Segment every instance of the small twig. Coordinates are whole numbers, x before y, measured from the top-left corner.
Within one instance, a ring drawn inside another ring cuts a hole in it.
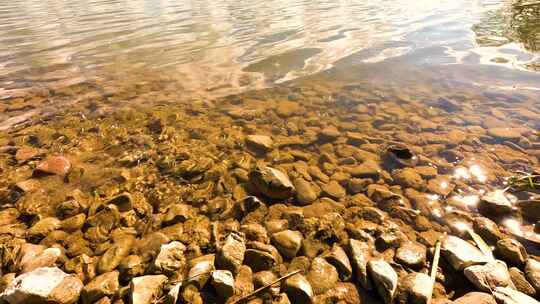
[[[433,282],[435,282],[440,257],[441,245],[441,241],[437,241],[435,245],[435,250],[432,265],[430,276]]]
[[[246,300],[262,291],[271,286],[279,282],[296,274],[300,272],[302,270],[296,270],[279,278],[272,282],[263,286],[244,296],[232,302],[231,304],[235,304],[240,303]]]

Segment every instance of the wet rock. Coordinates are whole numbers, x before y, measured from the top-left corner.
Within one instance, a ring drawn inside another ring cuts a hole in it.
[[[529,258],[526,263],[525,266],[524,271],[527,279],[539,294],[540,292],[540,263],[536,260]]]
[[[397,145],[391,145],[386,148],[385,154],[385,158],[390,161],[395,165],[403,167],[415,167],[418,162],[418,158],[406,145],[401,144]]]
[[[398,276],[394,269],[386,262],[382,260],[370,260],[367,265],[368,270],[373,281],[379,294],[386,304],[392,303],[396,294],[397,287],[398,283]]]
[[[39,163],[36,169],[37,172],[41,172],[49,174],[66,176],[65,175],[69,172],[71,168],[71,162],[66,158],[62,156],[52,156]]]
[[[247,224],[240,227],[241,228],[241,232],[245,234],[247,240],[250,241],[255,241],[263,243],[269,243],[269,239],[267,231],[262,225],[254,223],[250,224]]]
[[[510,201],[505,195],[503,190],[496,190],[489,192],[482,196],[480,201],[479,208],[480,211],[485,214],[500,215],[508,214],[513,211],[513,207]]]
[[[355,167],[352,167],[347,170],[353,177],[362,178],[370,178],[375,179],[375,180],[379,178],[379,175],[382,169],[380,167],[378,163],[372,160],[368,160]]]
[[[164,275],[147,275],[144,276],[133,278],[130,284],[130,289],[129,294],[130,304],[150,304],[155,303],[155,300],[159,298],[162,292],[162,288],[167,281],[167,277]]]
[[[45,154],[45,150],[31,147],[21,147],[17,149],[15,156],[15,158],[18,162],[19,163],[23,163],[35,158],[37,158]]]
[[[504,236],[499,229],[496,223],[489,219],[484,217],[478,217],[474,219],[474,231],[481,236],[484,240],[490,244],[495,244],[500,239],[504,238]]]
[[[443,196],[447,196],[453,191],[455,186],[451,183],[451,179],[447,176],[439,176],[437,177],[429,180],[427,185],[427,189],[429,192],[437,194]]]
[[[334,199],[339,199],[345,197],[346,193],[346,190],[336,181],[332,180],[328,183],[323,185],[322,188],[323,194],[330,197]]]
[[[498,241],[496,248],[496,253],[499,257],[507,262],[512,265],[520,266],[524,265],[527,259],[528,259],[528,255],[525,249],[521,243],[514,239],[507,238]]]
[[[55,263],[62,253],[60,249],[52,247],[53,248],[42,249],[43,246],[28,244],[22,245],[17,258],[18,264],[18,268],[21,273],[29,272],[41,267],[52,267]]]
[[[338,282],[335,287],[329,290],[323,294],[315,297],[313,302],[317,304],[337,303],[344,304],[359,304],[364,303],[358,292],[357,288],[354,284],[350,283],[344,283]]]
[[[325,292],[335,286],[339,279],[337,269],[325,260],[325,259],[320,257],[316,257],[311,264],[310,269],[307,275],[307,278],[311,285],[315,294],[321,294]]]
[[[133,244],[133,238],[129,237],[126,237],[119,240],[115,243],[103,254],[98,263],[96,268],[98,273],[103,273],[110,272],[117,268],[120,263],[129,255],[131,248]]]
[[[533,298],[528,296],[527,295],[513,289],[504,287],[498,287],[493,290],[493,295],[497,302],[503,304],[538,304],[539,302]]]
[[[159,253],[156,257],[153,264],[154,270],[158,273],[163,273],[169,275],[171,275],[177,272],[182,273],[186,266],[186,258],[184,253],[186,249],[185,245],[178,241],[174,241],[167,244],[162,244]]]
[[[47,217],[40,220],[30,228],[27,232],[27,237],[33,240],[39,240],[43,238],[48,234],[53,231],[59,229],[61,226],[61,222],[59,219],[52,217]]]
[[[297,274],[292,276],[285,280],[283,287],[284,291],[292,303],[304,304],[308,304],[312,303],[312,300],[314,295],[312,287],[308,280],[301,274]]]
[[[395,257],[396,262],[409,267],[418,269],[424,265],[426,260],[426,247],[413,243],[406,243],[397,249]]]
[[[536,296],[536,291],[534,288],[527,280],[524,273],[522,271],[515,267],[511,267],[510,269],[509,267],[509,273],[512,281],[517,290],[532,297]]]
[[[298,178],[294,180],[294,185],[296,189],[296,196],[297,202],[301,204],[302,205],[306,205],[316,200],[318,196],[317,192],[311,184],[311,183],[307,181],[302,178]]]
[[[224,269],[232,271],[234,273],[236,273],[243,262],[246,250],[246,246],[244,236],[238,233],[230,233],[225,240],[216,257],[216,265],[218,269]]]
[[[491,294],[482,292],[470,292],[459,298],[454,301],[454,304],[472,304],[470,303],[479,304],[497,304],[494,297]]]
[[[246,145],[250,148],[256,151],[262,151],[266,152],[271,150],[273,147],[273,141],[271,137],[264,135],[248,135],[245,139]]]
[[[75,276],[66,274],[61,270],[55,267],[42,267],[18,276],[9,285],[0,296],[1,299],[11,304],[27,303],[46,304],[51,304],[55,303],[62,304],[72,304],[78,301],[83,285],[80,279]]]
[[[119,288],[119,274],[116,270],[112,272],[105,273],[96,277],[91,281],[83,288],[81,297],[83,303],[93,303],[103,297],[110,297],[114,295]]]
[[[498,128],[489,128],[487,131],[488,135],[496,138],[500,140],[518,140],[521,136],[521,134],[519,130],[510,128],[502,128],[496,127]]]
[[[402,284],[400,286],[399,303],[410,304],[428,304],[431,298],[433,290],[433,282],[430,277],[426,274],[422,273],[417,273],[413,272],[408,274],[403,278],[401,280]]]
[[[136,255],[130,255],[123,259],[118,267],[119,270],[122,275],[122,277],[128,280],[134,277],[143,275],[145,270],[145,266],[140,256]]]
[[[458,237],[450,235],[446,237],[442,244],[441,250],[444,257],[452,266],[456,270],[462,270],[468,266],[487,263],[488,259],[474,246]]]
[[[94,259],[85,254],[82,254],[66,262],[64,265],[66,272],[71,273],[75,273],[84,283],[94,278],[96,274]]]
[[[337,269],[341,281],[346,281],[350,279],[352,275],[352,267],[348,257],[346,253],[340,245],[334,245],[329,253],[325,254],[325,259]]]
[[[278,250],[285,258],[290,259],[294,258],[300,249],[302,244],[303,237],[301,233],[297,231],[289,230],[286,230],[276,233],[272,236],[272,242]]]
[[[491,261],[483,265],[475,265],[469,266],[464,269],[464,274],[471,283],[478,289],[482,291],[489,292],[496,287],[514,287],[512,282],[506,265],[504,262],[497,260]]]
[[[403,187],[408,188],[408,187],[416,189],[421,189],[425,187],[425,183],[421,176],[412,168],[406,168],[404,169],[394,170],[392,174],[395,181]]]
[[[120,212],[126,212],[132,210],[134,202],[133,203],[133,198],[130,193],[124,192],[109,199],[106,203],[106,205],[112,204],[116,206]]]
[[[193,217],[193,214],[189,206],[185,204],[171,204],[166,210],[163,216],[162,221],[163,225],[173,225],[178,223],[183,222]]]
[[[243,296],[248,294],[252,292],[254,290],[253,279],[253,274],[251,270],[248,266],[242,265],[239,269],[237,274],[235,278],[234,287],[235,291],[235,295]]]
[[[77,215],[69,217],[61,222],[61,228],[67,232],[73,232],[79,230],[83,227],[84,224],[86,219],[86,215],[82,213]]]
[[[351,259],[352,265],[357,279],[362,287],[367,290],[372,290],[372,285],[368,273],[367,268],[367,264],[371,257],[371,249],[368,243],[350,238],[349,243],[349,248]]]
[[[200,289],[204,287],[209,279],[210,279],[211,273],[215,269],[214,264],[215,256],[212,254],[206,255],[195,258],[189,261],[190,267],[188,274],[188,283],[196,286]]]
[[[216,270],[212,272],[211,279],[211,283],[222,300],[226,300],[234,294],[234,278],[231,272],[227,270]]]
[[[288,176],[284,173],[276,169],[269,167],[261,167],[250,172],[249,177],[250,182],[254,185],[256,189],[262,193],[270,198],[277,199],[286,199],[293,196],[295,192],[295,188]]]
[[[9,273],[2,275],[0,278],[0,294],[9,286],[11,282],[15,279],[16,275],[15,273]]]

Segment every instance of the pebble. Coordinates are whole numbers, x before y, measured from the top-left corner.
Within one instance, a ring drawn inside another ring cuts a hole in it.
[[[101,257],[97,265],[97,273],[103,273],[110,272],[116,269],[121,262],[129,255],[133,242],[132,238],[127,237],[122,239],[115,243],[109,248],[106,251]]]
[[[527,279],[539,294],[540,294],[540,262],[531,258],[529,258],[526,262],[524,270]]]
[[[264,152],[266,152],[272,150],[274,142],[273,141],[271,137],[264,135],[248,135],[245,140],[248,147],[252,147],[255,150],[260,150]]]
[[[509,199],[505,195],[503,190],[496,190],[487,193],[481,197],[479,206],[479,210],[483,213],[487,214],[500,215],[510,214],[513,210],[513,206]]]
[[[283,287],[284,291],[287,295],[291,302],[297,304],[311,304],[314,294],[312,287],[308,280],[301,274],[296,274],[285,280]]]
[[[536,296],[536,291],[534,288],[527,280],[524,273],[522,271],[515,267],[511,267],[510,269],[509,267],[509,273],[512,281],[517,290],[532,297]]]
[[[167,281],[167,277],[164,275],[145,275],[147,276],[136,277],[131,280],[129,294],[130,304],[150,304],[154,303],[161,295],[163,287]]]
[[[262,271],[254,274],[253,277],[254,288],[259,288],[267,286],[271,286],[267,288],[273,296],[277,296],[279,294],[280,290],[280,284],[278,283],[272,285],[268,285],[276,281],[277,277],[273,272],[269,271]]]
[[[523,266],[527,260],[528,256],[527,252],[521,243],[514,239],[508,238],[497,241],[496,249],[496,253],[500,258],[504,260],[511,265],[519,266]]]
[[[298,178],[294,180],[294,185],[296,189],[296,198],[297,202],[301,205],[307,205],[311,203],[317,199],[318,198],[318,194],[315,190],[311,183],[302,178]]]
[[[341,186],[337,181],[333,180],[332,180],[328,183],[323,185],[322,188],[323,194],[330,197],[331,198],[336,199],[340,199],[346,196],[346,189]]]
[[[371,247],[365,242],[353,239],[349,239],[349,248],[351,259],[352,265],[356,278],[364,289],[369,290],[373,288],[371,281],[368,275],[367,266],[368,261],[371,259]]]
[[[540,303],[540,302],[529,296],[511,288],[502,287],[498,287],[493,290],[493,295],[499,304],[536,304]]]
[[[336,268],[339,274],[340,281],[347,281],[351,278],[352,274],[352,267],[348,257],[346,253],[342,247],[336,244],[332,248],[330,252],[324,256],[326,260]]]
[[[72,166],[70,161],[66,158],[62,156],[53,156],[49,157],[37,165],[36,171],[45,173],[49,174],[58,175],[64,176],[68,174]]]
[[[325,259],[320,257],[316,257],[312,262],[308,273],[307,278],[311,285],[315,294],[321,294],[325,292],[335,286],[339,279],[337,270],[332,264],[328,263]]]
[[[425,183],[421,176],[412,168],[406,168],[404,169],[394,170],[392,173],[394,180],[403,187],[408,187],[413,188],[419,190],[423,189],[425,187]]]
[[[188,272],[187,279],[188,277],[187,284],[193,284],[200,289],[202,289],[210,278],[211,274],[215,269],[214,264],[215,259],[215,255],[211,254],[190,259],[189,263],[190,267]]]
[[[522,133],[518,130],[509,128],[495,127],[497,128],[489,128],[487,131],[488,135],[496,138],[502,140],[516,140],[520,138]]]
[[[216,270],[212,272],[211,279],[211,283],[220,297],[222,299],[226,300],[234,294],[234,278],[232,272],[225,270]]]
[[[269,167],[263,167],[257,169],[250,172],[249,177],[250,182],[254,185],[257,190],[268,197],[274,199],[285,199],[289,198],[293,196],[295,192],[295,188],[288,176],[288,175],[279,170]]]
[[[404,244],[397,249],[395,257],[396,262],[409,267],[414,268],[418,268],[422,267],[425,263],[426,259],[426,249],[424,246],[410,242]]]
[[[399,296],[399,302],[405,304],[428,304],[432,296],[433,288],[433,282],[431,279],[431,277],[426,274],[413,272],[408,274],[403,278],[401,280],[402,284],[399,289],[403,289]]]
[[[455,304],[473,304],[471,303],[478,304],[497,304],[496,300],[495,299],[491,294],[482,292],[470,292],[452,302]]]
[[[230,270],[231,272],[236,273],[242,264],[246,250],[245,240],[243,235],[238,233],[230,233],[225,240],[216,257],[216,266],[220,269]]]
[[[469,266],[464,269],[464,275],[478,290],[482,291],[489,292],[496,287],[507,287],[514,288],[511,278],[506,265],[504,262],[497,260],[491,261],[483,265],[475,265]]]
[[[467,267],[472,265],[483,264],[487,263],[488,259],[481,253],[479,249],[472,245],[468,242],[461,239],[455,236],[449,235],[443,242],[441,247],[441,251],[446,260],[450,263],[455,270],[462,270]]]
[[[382,260],[370,260],[367,265],[368,270],[373,281],[379,294],[383,300],[385,304],[391,304],[395,297],[398,284],[398,276],[394,269],[386,262]]]
[[[300,249],[302,244],[303,237],[301,233],[297,231],[289,230],[285,230],[280,232],[275,233],[272,237],[272,242],[283,256],[288,259],[291,259],[295,257]]]
[[[347,170],[353,177],[362,178],[367,178],[378,179],[381,171],[382,170],[378,163],[372,160],[367,160],[357,166],[352,167]]]
[[[82,291],[81,298],[82,296],[82,302],[86,304],[90,304],[95,302],[103,297],[109,297],[114,295],[120,287],[119,282],[119,271],[113,271],[111,272],[105,273],[98,276],[93,279],[89,283],[85,285]]]
[[[10,304],[32,303],[43,304],[72,304],[78,301],[83,285],[80,279],[76,276],[67,274],[58,268],[54,267],[42,267],[20,275],[16,277],[0,295],[0,299]]]

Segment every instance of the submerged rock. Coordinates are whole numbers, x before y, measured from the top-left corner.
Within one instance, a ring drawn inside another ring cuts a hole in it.
[[[67,174],[71,168],[71,162],[66,158],[62,156],[52,156],[39,163],[36,169],[37,172],[41,172],[49,174],[57,175],[61,175],[63,176]]]
[[[496,190],[487,193],[481,197],[479,207],[480,211],[487,214],[500,215],[508,214],[512,212],[513,208],[512,204],[509,199],[505,196],[505,192],[502,190]]]
[[[273,146],[273,141],[271,137],[264,135],[247,135],[245,141],[247,145],[247,146],[257,151],[258,150],[266,152],[271,150]]]
[[[254,185],[256,189],[266,196],[273,199],[285,199],[289,198],[293,196],[295,192],[295,188],[287,175],[281,171],[270,167],[260,167],[255,170],[251,171],[249,175],[250,182]]]
[[[42,267],[16,277],[4,291],[0,296],[1,299],[11,304],[31,303],[40,304],[72,304],[78,301],[83,285],[80,279],[73,275],[68,275],[61,270],[55,267]]]

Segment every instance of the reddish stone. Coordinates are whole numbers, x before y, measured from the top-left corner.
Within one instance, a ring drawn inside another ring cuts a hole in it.
[[[71,168],[71,162],[66,158],[62,156],[53,156],[46,159],[39,164],[36,169],[37,171],[46,173],[50,174],[61,175],[66,175]]]

